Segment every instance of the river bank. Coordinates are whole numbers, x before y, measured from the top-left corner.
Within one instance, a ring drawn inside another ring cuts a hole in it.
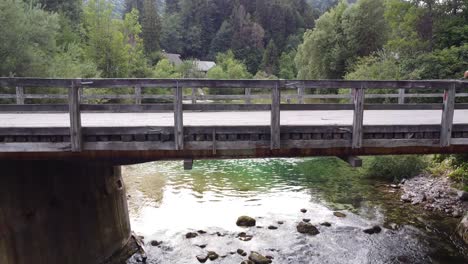
[[[129,196],[129,207],[132,229],[144,237],[147,258],[145,263],[200,263],[200,259],[209,263],[239,264],[255,252],[272,259],[272,263],[462,263],[468,262],[466,247],[452,235],[458,219],[445,216],[433,211],[428,211],[400,200],[401,191],[389,187],[387,182],[362,177],[358,170],[351,169],[344,163],[336,159],[268,159],[270,160],[208,161],[197,162],[192,171],[184,171],[181,162],[159,162],[127,167],[123,170]],[[235,224],[240,215],[252,216],[256,221],[254,227],[240,227]],[[144,259],[137,255],[127,263],[136,263]],[[299,232],[299,224],[302,231],[314,231],[310,234]],[[316,230],[303,225],[312,225]]]

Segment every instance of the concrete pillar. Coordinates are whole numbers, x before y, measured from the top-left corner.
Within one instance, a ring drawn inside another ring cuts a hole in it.
[[[78,264],[99,264],[105,262],[113,255],[125,247],[131,236],[125,190],[120,173],[120,167],[115,167],[109,164],[101,164],[84,162],[76,163],[61,161],[16,161],[10,162],[0,161],[0,264],[53,264],[57,263]]]

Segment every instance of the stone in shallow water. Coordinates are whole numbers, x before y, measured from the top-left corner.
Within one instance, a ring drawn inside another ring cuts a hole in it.
[[[162,241],[153,240],[150,242],[151,246],[155,246],[154,247],[158,246],[162,244]]]
[[[330,227],[331,225],[331,223],[327,222],[322,222],[324,223],[319,224],[323,226]]]
[[[240,263],[241,264],[255,264],[253,261],[249,260],[245,260]]]
[[[272,261],[259,253],[254,251],[253,250],[249,256],[249,260],[253,261],[253,263],[258,264],[268,264],[272,262]]]
[[[196,257],[199,262],[201,263],[205,263],[208,259],[208,255],[197,255]]]
[[[369,234],[375,234],[380,233],[382,229],[380,228],[382,227],[375,225],[377,226],[374,226],[370,228],[364,229],[363,232]]]
[[[209,251],[208,254],[208,258],[212,261],[216,260],[219,256],[216,252],[212,251]]]
[[[307,209],[304,209],[304,208],[300,210],[302,213],[306,213],[307,211]]]
[[[267,227],[269,228],[267,229],[274,230],[278,229],[278,227],[271,225]]]
[[[198,236],[198,234],[193,232],[189,232],[184,236],[188,239],[194,238]]]
[[[249,227],[257,225],[256,224],[256,220],[254,218],[247,216],[241,216],[237,219],[236,224],[238,226],[245,227]]]
[[[301,222],[296,227],[298,232],[300,233],[312,235],[316,235],[320,233],[316,227],[309,223]]]
[[[466,245],[467,244],[468,246],[468,211],[458,225],[456,229],[458,235],[462,238]]]
[[[310,220],[312,219],[305,218],[304,217],[303,222],[309,223],[308,222],[312,221]]]
[[[284,223],[284,221],[278,221],[277,222],[279,225],[283,225]]]
[[[346,217],[346,214],[345,214],[341,212],[334,212],[333,215],[337,217],[343,218]]]

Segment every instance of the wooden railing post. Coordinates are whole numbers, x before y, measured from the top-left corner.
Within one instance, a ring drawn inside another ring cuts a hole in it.
[[[280,111],[281,97],[280,88],[278,84],[278,82],[272,89],[272,94],[271,115],[271,149],[279,149],[280,147]]]
[[[399,90],[398,99],[398,104],[404,104],[405,102],[405,90],[404,88],[400,88]]]
[[[80,152],[82,149],[82,136],[81,125],[80,104],[79,91],[81,84],[80,80],[72,80],[68,96],[69,109],[70,121],[70,134],[71,148],[72,152]]]
[[[16,86],[16,104],[23,105],[24,103],[24,88],[21,86]]]
[[[137,84],[134,88],[135,94],[135,104],[140,105],[142,102],[141,85]]]
[[[304,88],[302,87],[298,87],[300,88],[297,88],[298,99],[298,103],[300,104],[304,104]]]
[[[191,96],[192,104],[196,104],[197,102],[197,97],[196,92],[197,94],[197,88],[192,88],[191,91]]]
[[[354,108],[353,121],[352,144],[352,148],[361,148],[362,146],[363,134],[363,128],[364,106],[364,102],[365,96],[364,87],[360,87],[362,88],[354,88],[353,91],[353,98]]]
[[[251,104],[251,88],[245,88],[245,104]]]
[[[441,122],[440,143],[441,147],[446,147],[450,146],[450,142],[451,140],[453,123],[455,103],[456,91],[456,84],[452,84],[451,87],[444,89],[443,105],[443,109]]]
[[[178,150],[183,150],[184,146],[183,135],[184,137],[183,126],[183,88],[179,87],[179,83],[177,81],[177,83],[174,94],[174,133],[175,149]]]

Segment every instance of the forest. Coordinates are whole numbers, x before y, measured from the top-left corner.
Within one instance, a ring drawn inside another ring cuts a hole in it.
[[[468,67],[468,0],[361,0],[355,1],[317,0],[69,0],[0,0],[0,76],[57,77],[152,77],[156,78],[195,77],[246,79],[252,78],[263,79],[432,79],[460,78]],[[217,62],[217,66],[203,74],[193,70],[193,60],[208,60]],[[164,52],[180,54],[185,61],[184,65],[173,65],[163,56]]]

